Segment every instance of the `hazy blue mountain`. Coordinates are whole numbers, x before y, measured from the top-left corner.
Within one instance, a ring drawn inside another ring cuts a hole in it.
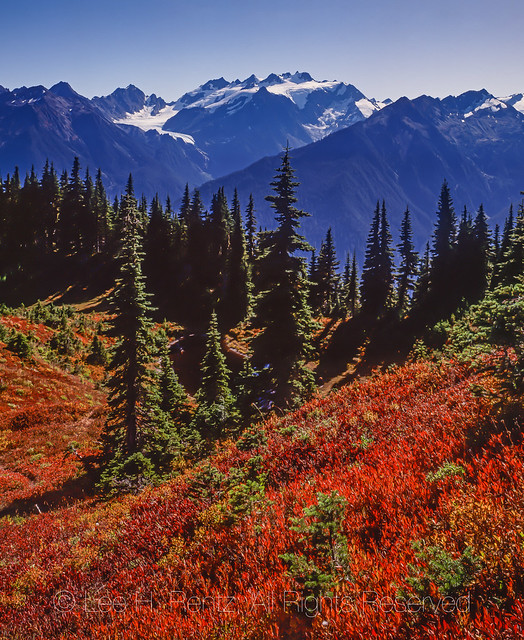
[[[473,213],[482,202],[493,222],[502,220],[512,202],[518,202],[524,183],[524,116],[514,108],[483,90],[441,100],[425,96],[412,100],[403,98],[372,114],[369,118],[307,146],[292,150],[292,165],[301,184],[298,193],[300,207],[313,215],[303,222],[303,232],[318,247],[328,227],[332,226],[339,251],[358,249],[361,253],[365,243],[373,210],[378,199],[385,199],[394,234],[398,233],[401,216],[407,205],[412,212],[417,243],[420,248],[430,236],[442,180],[446,179],[450,185],[458,215],[465,204]],[[219,186],[224,185],[229,198],[236,186],[244,204],[253,192],[261,226],[270,228],[274,225],[272,213],[264,198],[270,191],[269,184],[279,163],[279,157],[267,157],[241,171],[202,186],[201,191],[206,202]]]
[[[23,175],[34,165],[39,172],[48,158],[58,170],[71,169],[74,157],[78,156],[83,167],[89,166],[92,174],[100,167],[108,190],[116,194],[123,190],[130,172],[134,175],[137,192],[168,194],[179,192],[187,181],[196,184],[211,177],[206,170],[207,159],[194,145],[168,135],[115,124],[96,104],[78,94],[66,83],[62,82],[48,89],[42,86],[0,91],[0,175],[4,176],[18,166]]]
[[[173,102],[168,103],[154,95],[148,96],[132,85],[124,89],[118,89],[106,98],[93,98],[94,103],[116,122],[169,134],[195,144],[208,158],[207,170],[215,177],[240,169],[265,156],[275,154],[288,142],[295,147],[302,146],[366,118],[385,104],[368,98],[352,85],[335,81],[316,81],[307,73],[270,74],[265,80],[252,75],[242,81],[229,82],[222,78],[211,80]]]

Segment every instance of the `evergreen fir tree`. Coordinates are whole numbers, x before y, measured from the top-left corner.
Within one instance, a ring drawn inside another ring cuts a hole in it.
[[[226,197],[223,188],[220,188],[217,193],[213,195],[206,232],[207,240],[206,244],[208,249],[207,264],[207,273],[206,280],[208,287],[215,292],[214,299],[215,304],[221,296],[224,282],[226,275],[226,268],[230,238],[230,232],[233,224]],[[238,208],[238,197],[235,189],[235,197],[233,205]]]
[[[509,245],[501,260],[499,275],[499,284],[506,285],[511,285],[521,281],[524,273],[524,202],[520,204],[519,209],[513,229],[510,238]]]
[[[430,246],[428,242],[426,245],[424,254],[420,264],[418,278],[415,284],[412,306],[418,311],[425,309],[430,290],[430,280],[431,276],[430,269]]]
[[[43,224],[42,232],[45,239],[46,249],[48,253],[52,252],[55,244],[57,220],[60,203],[60,190],[58,178],[53,165],[46,161],[41,180],[41,217]]]
[[[202,377],[201,385],[196,395],[198,406],[193,419],[192,426],[204,438],[213,440],[236,430],[239,423],[239,414],[235,404],[235,399],[229,386],[230,374],[226,364],[226,359],[221,347],[216,313],[213,310],[207,336],[206,352],[201,365]]]
[[[414,283],[417,272],[418,256],[414,249],[412,237],[412,229],[409,208],[406,208],[402,221],[400,229],[400,241],[398,248],[400,263],[397,275],[397,303],[398,307],[401,312],[405,311],[409,305],[410,295],[414,288]]]
[[[287,147],[272,185],[275,194],[266,196],[275,212],[278,228],[262,237],[259,245],[258,272],[258,282],[261,291],[256,304],[255,323],[263,328],[252,341],[253,365],[260,373],[259,379],[266,392],[273,391],[273,401],[279,406],[291,405],[311,392],[313,385],[313,376],[305,366],[307,357],[311,351],[311,334],[312,330],[311,315],[307,300],[307,284],[304,260],[295,254],[299,251],[311,251],[311,248],[297,231],[302,217],[309,215],[293,206],[297,199],[295,193],[299,183],[294,180],[294,173],[290,163],[289,150]]]
[[[118,338],[109,366],[110,376],[108,383],[110,410],[102,436],[103,452],[105,467],[101,479],[101,485],[105,490],[126,489],[138,489],[145,484],[154,480],[159,467],[159,442],[165,443],[164,425],[155,414],[156,403],[152,399],[150,316],[151,310],[142,273],[141,222],[132,191],[132,183],[130,179],[120,212],[123,233],[122,245],[119,255],[120,275],[110,300],[116,313],[112,323],[112,331]]]
[[[148,288],[154,295],[155,303],[160,306],[164,306],[170,293],[170,283],[167,276],[170,272],[171,264],[172,236],[172,224],[170,219],[165,215],[157,193],[152,200],[144,245],[145,250],[144,271],[147,278]]]
[[[309,284],[308,291],[308,303],[313,312],[318,312],[319,308],[319,296],[318,269],[318,263],[315,249],[312,249],[308,272],[308,280]]]
[[[231,245],[228,257],[225,281],[223,287],[223,293],[221,319],[224,327],[233,327],[246,318],[250,305],[251,285],[244,230],[242,223],[240,206],[236,189],[233,204],[233,229],[231,235]]]
[[[502,265],[504,261],[504,257],[509,248],[514,227],[514,220],[513,205],[511,205],[509,211],[507,219],[506,217],[499,250],[495,264],[494,265],[490,285],[492,289],[501,283],[502,279]]]
[[[179,217],[182,222],[186,222],[189,216],[190,211],[191,207],[191,203],[190,192],[188,183],[186,183],[184,193],[181,204],[180,209]]]
[[[86,170],[83,186],[84,186],[84,205],[81,211],[81,216],[78,222],[81,227],[80,232],[80,240],[82,248],[87,254],[91,254],[96,250],[97,240],[97,223],[96,200],[95,187],[88,168]]]
[[[246,210],[246,230],[247,252],[248,261],[250,265],[253,265],[256,253],[256,220],[253,196],[250,193],[248,206]]]
[[[455,308],[458,301],[457,296],[451,294],[449,286],[456,274],[456,219],[452,200],[447,182],[445,180],[442,186],[438,204],[437,217],[433,238],[432,258],[430,268],[430,307],[429,311],[434,314],[444,315]]]
[[[379,240],[380,238],[380,254],[379,265],[380,277],[382,285],[382,292],[381,309],[382,311],[391,306],[394,292],[394,275],[393,277],[394,266],[393,251],[391,246],[392,238],[387,217],[385,201],[383,199],[381,211]]]
[[[98,169],[95,181],[94,208],[94,214],[96,231],[95,248],[99,254],[109,243],[112,226],[111,211],[106,192],[103,183],[101,170]]]
[[[256,394],[257,384],[256,375],[251,363],[250,358],[245,358],[240,372],[236,378],[234,388],[234,392],[239,413],[241,426],[245,429],[262,418],[262,414],[257,405],[257,392]]]
[[[188,427],[191,415],[189,400],[185,391],[180,383],[172,365],[171,359],[169,353],[167,337],[164,334],[160,336],[160,372],[159,379],[160,407],[169,417],[174,424],[177,432],[182,433],[184,429]]]
[[[487,288],[489,280],[490,258],[490,238],[486,215],[482,203],[473,222],[473,232],[474,240],[472,260],[472,270],[473,274],[471,292],[470,290],[469,300],[476,301],[480,299]]]
[[[354,251],[352,262],[351,271],[347,288],[347,299],[346,305],[351,317],[355,316],[358,306],[358,275],[356,258],[356,254]]]
[[[75,157],[70,177],[62,187],[62,201],[60,209],[59,228],[60,249],[65,253],[78,252],[82,247],[82,232],[84,228],[85,212],[85,203],[84,186],[80,176],[80,165],[78,157]],[[62,177],[66,178],[67,174]]]
[[[339,281],[339,277],[337,272],[339,264],[337,259],[333,240],[331,226],[327,231],[325,239],[322,243],[318,259],[317,270],[318,293],[321,312],[325,315],[332,315],[336,308],[337,304]]]
[[[499,223],[495,225],[493,245],[492,260],[495,265],[500,257],[500,228]]]
[[[378,201],[372,220],[366,249],[364,267],[361,282],[361,300],[362,310],[366,315],[377,317],[382,316],[391,303],[393,295],[393,259],[391,247],[391,236],[384,201],[381,209]]]

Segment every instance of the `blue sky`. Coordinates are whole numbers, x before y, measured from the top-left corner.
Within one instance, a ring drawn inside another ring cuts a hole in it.
[[[308,71],[317,79],[342,80],[354,84],[370,97],[382,98],[414,97],[423,93],[441,97],[483,87],[498,95],[524,91],[524,2],[520,0],[346,0],[182,0],[21,0],[2,6],[0,27],[1,85],[11,88],[23,85],[43,84],[48,87],[60,80],[68,81],[77,91],[88,96],[101,95],[131,83],[171,100],[211,78],[242,79],[253,73],[263,78],[271,72]]]

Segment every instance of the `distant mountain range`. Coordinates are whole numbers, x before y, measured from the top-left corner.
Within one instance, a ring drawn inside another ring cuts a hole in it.
[[[62,82],[48,89],[41,86],[8,90],[0,86],[0,175],[6,176],[17,165],[23,173],[34,165],[39,170],[48,158],[59,171],[70,168],[75,155],[94,172],[101,167],[109,193],[120,193],[131,171],[139,194],[179,197],[186,182],[192,187],[201,185],[206,205],[216,187],[224,185],[230,195],[236,185],[244,202],[252,191],[262,226],[272,226],[272,217],[265,200],[282,148],[289,143],[300,183],[300,206],[314,215],[303,223],[305,232],[317,246],[328,225],[332,226],[340,248],[362,247],[376,199],[385,198],[395,226],[406,205],[412,209],[418,242],[423,242],[429,235],[441,181],[447,177],[459,208],[465,204],[475,210],[482,201],[493,220],[499,220],[524,186],[524,96],[520,93],[498,99],[483,89],[440,100],[424,96],[414,100],[380,101],[367,97],[353,85],[334,81],[316,81],[307,72],[231,81],[222,78],[211,80],[173,102],[143,92],[132,84],[107,96],[87,99]]]
[[[520,201],[520,190],[524,188],[524,115],[514,107],[524,104],[510,98],[498,99],[483,90],[441,100],[425,96],[412,100],[402,98],[374,113],[367,119],[335,133],[315,143],[292,151],[292,164],[301,183],[298,192],[299,206],[314,215],[303,220],[304,234],[318,247],[327,227],[332,226],[337,245],[342,250],[363,249],[376,200],[385,198],[395,236],[398,231],[402,214],[408,205],[413,215],[414,231],[419,249],[428,240],[433,226],[438,197],[443,179],[448,180],[459,217],[464,205],[473,213],[482,202],[492,223],[503,221],[511,203]],[[271,226],[273,216],[264,198],[279,161],[277,157],[263,159],[241,171],[204,185],[201,189],[204,201],[221,185],[229,196],[236,187],[243,202],[253,192],[261,224]]]

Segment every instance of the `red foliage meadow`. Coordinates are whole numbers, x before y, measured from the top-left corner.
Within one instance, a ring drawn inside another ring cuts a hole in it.
[[[224,442],[210,459],[163,486],[103,503],[82,504],[17,521],[0,521],[0,627],[10,638],[189,639],[416,638],[517,638],[523,635],[524,450],[504,436],[493,422],[489,393],[478,394],[479,385],[489,388],[491,383],[460,366],[417,363],[362,380],[324,398],[316,398],[294,414],[269,420],[264,426],[266,439],[254,448]],[[325,523],[319,532],[312,508],[320,506],[319,493],[337,495],[344,504],[338,532]],[[306,585],[304,577],[315,563],[332,571],[329,597]],[[293,571],[283,554],[293,554],[302,560],[301,569]],[[330,540],[332,557],[323,555],[322,539]],[[338,559],[342,541],[347,553],[344,560]],[[476,558],[468,574],[465,558]]]
[[[10,506],[14,501],[34,499],[33,512],[42,506],[41,498],[51,491],[58,490],[65,482],[74,478],[82,468],[80,457],[91,454],[102,423],[102,415],[105,395],[91,384],[46,363],[36,356],[28,360],[22,360],[0,344],[0,512]],[[72,455],[68,452],[73,447],[78,455]]]

